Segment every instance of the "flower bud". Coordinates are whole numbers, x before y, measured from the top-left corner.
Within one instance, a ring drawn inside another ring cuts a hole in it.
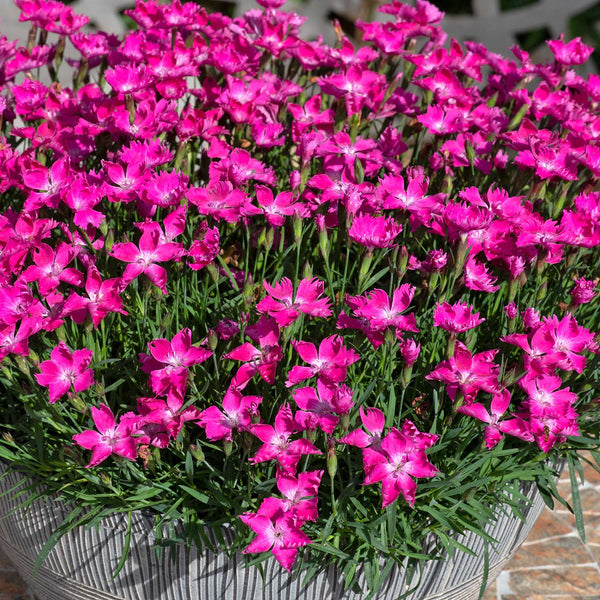
[[[25,358],[25,357],[19,355],[15,355],[14,358],[16,364],[19,369],[23,374],[28,375],[30,374],[30,370],[28,364],[28,363]]]
[[[339,423],[340,429],[344,432],[348,431],[348,430],[350,426],[350,416],[348,412],[346,412],[340,416]]]
[[[398,259],[397,274],[399,278],[402,278],[406,272],[408,264],[409,258],[409,253],[406,246],[402,246],[399,253]]]
[[[114,231],[113,229],[109,229],[105,235],[104,244],[104,249],[106,250],[107,254],[111,252],[114,242]]]
[[[326,261],[329,257],[329,241],[327,231],[325,227],[320,229],[319,236],[319,247],[321,254]]]
[[[301,241],[303,229],[303,219],[299,216],[295,214],[293,218],[293,222],[294,238],[296,244],[299,245]]]
[[[209,348],[213,351],[215,350],[218,344],[218,337],[214,329],[210,329],[207,336],[208,344]]]
[[[209,274],[212,281],[216,283],[219,279],[219,273],[217,267],[213,264],[211,263],[206,266],[206,268]]]
[[[417,359],[420,353],[420,344],[417,343],[411,338],[400,341],[400,351],[401,355],[405,362],[407,367],[411,367]]]
[[[28,357],[28,360],[31,365],[37,368],[39,365],[39,357],[37,353],[34,350],[30,349]]]
[[[223,442],[223,449],[226,457],[228,457],[231,455],[233,448],[233,442],[224,439]]]
[[[308,261],[306,261],[303,271],[302,275],[303,279],[311,279],[313,276],[313,272],[312,267]]]
[[[335,450],[335,439],[329,436],[327,440],[327,456],[326,461],[327,465],[327,469],[329,476],[333,479],[337,471],[337,465],[338,459]]]
[[[255,288],[254,281],[251,274],[248,272],[243,291],[244,304],[248,308],[254,305],[255,301]]]
[[[536,301],[538,301],[538,302],[542,300],[546,297],[548,284],[547,279],[545,279],[540,286],[537,293],[536,297]]]
[[[297,191],[299,189],[301,182],[301,175],[299,171],[297,170],[293,170],[290,175],[289,180],[290,189],[293,191]]]
[[[194,444],[190,444],[189,449],[189,451],[193,458],[199,462],[200,462],[204,461],[205,457],[205,456],[201,448]]]
[[[509,320],[510,319],[515,319],[518,315],[518,308],[515,302],[511,302],[503,308]]]
[[[71,394],[69,397],[69,401],[71,405],[75,408],[75,410],[85,415],[88,411],[88,407],[86,403],[81,399],[79,395],[75,394]]]

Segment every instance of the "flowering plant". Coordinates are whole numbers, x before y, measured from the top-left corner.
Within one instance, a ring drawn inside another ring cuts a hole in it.
[[[224,550],[277,559],[283,568],[315,572],[326,562],[338,564],[347,585],[354,585],[357,565],[366,565],[368,587],[377,587],[381,555],[392,565],[436,556],[440,549],[461,547],[451,533],[481,529],[500,504],[515,504],[519,481],[535,481],[548,503],[559,497],[553,481],[560,461],[568,461],[574,484],[581,460],[596,459],[599,444],[597,271],[600,258],[600,76],[580,77],[574,70],[592,51],[578,40],[548,42],[555,61],[539,66],[519,47],[508,60],[473,42],[445,44],[440,11],[424,0],[411,7],[396,0],[379,8],[386,21],[357,24],[363,44],[356,47],[337,25],[335,46],[300,38],[301,17],[278,10],[280,0],[258,0],[262,7],[237,18],[208,13],[194,3],[139,1],[127,14],[139,27],[124,37],[79,31],[87,19],[53,0],[16,0],[32,30],[26,48],[1,38],[0,305],[1,458],[43,478],[49,490],[86,508],[89,522],[113,511],[151,510],[159,522],[184,521],[190,542],[207,543],[203,527],[233,527],[236,539]],[[71,68],[72,85],[57,83]],[[570,507],[580,516],[576,492]]]

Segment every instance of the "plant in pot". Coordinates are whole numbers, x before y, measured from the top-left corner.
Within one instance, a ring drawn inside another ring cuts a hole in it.
[[[195,4],[139,2],[126,13],[138,26],[122,39],[104,32],[81,33],[85,19],[57,1],[19,0],[23,20],[32,23],[26,48],[2,37],[0,181],[0,376],[2,484],[0,538],[40,598],[224,598],[228,597],[475,598],[515,550],[543,505],[557,499],[574,511],[583,534],[576,484],[582,460],[596,461],[599,442],[597,282],[600,240],[599,79],[580,77],[574,70],[592,51],[580,41],[550,40],[554,62],[539,66],[517,47],[511,60],[491,53],[480,43],[445,44],[440,12],[429,2],[384,4],[378,23],[357,22],[363,41],[355,45],[337,25],[334,47],[300,37],[302,19],[272,0],[238,18],[207,12]],[[559,497],[554,478],[567,462],[573,484],[572,505]]]

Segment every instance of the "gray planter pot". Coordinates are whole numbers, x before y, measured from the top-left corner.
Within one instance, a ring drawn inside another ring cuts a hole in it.
[[[362,600],[366,595],[343,590],[343,582],[334,568],[330,568],[306,585],[302,585],[302,578],[291,577],[273,558],[264,563],[264,581],[256,567],[244,568],[241,555],[231,560],[224,555],[205,550],[202,554],[194,547],[187,556],[182,544],[173,560],[165,550],[159,560],[153,548],[152,521],[140,513],[134,514],[130,552],[124,567],[117,577],[113,579],[114,570],[121,556],[127,527],[127,518],[119,514],[105,519],[98,528],[77,528],[61,538],[33,578],[33,565],[44,544],[69,513],[63,502],[50,498],[36,499],[27,512],[19,507],[24,498],[13,499],[15,489],[22,488],[27,480],[15,473],[9,473],[0,479],[0,544],[39,600],[297,600],[317,598],[321,600]],[[469,535],[457,538],[475,552],[476,556],[460,552],[447,561],[431,561],[424,564],[418,588],[408,596],[407,600],[470,600],[478,597],[484,570],[485,543],[479,536]],[[523,485],[521,491],[531,500],[531,504],[523,504],[524,523],[510,512],[498,511],[498,520],[486,527],[487,533],[500,542],[489,549],[489,582],[493,581],[528,535],[544,506],[535,486]],[[375,598],[379,600],[394,600],[407,591],[404,569],[394,569]]]

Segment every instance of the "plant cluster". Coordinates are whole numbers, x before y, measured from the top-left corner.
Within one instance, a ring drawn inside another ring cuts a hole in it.
[[[598,274],[600,238],[600,76],[580,77],[574,69],[592,53],[580,40],[548,42],[555,61],[541,66],[516,46],[509,60],[474,42],[445,44],[440,11],[424,0],[411,7],[395,0],[380,7],[382,21],[357,23],[363,42],[357,46],[337,27],[334,47],[300,37],[301,17],[280,10],[281,0],[258,0],[261,7],[236,18],[207,13],[195,3],[140,1],[127,14],[139,27],[121,38],[103,32],[81,33],[87,19],[53,0],[16,0],[31,30],[27,47],[0,38],[0,309],[1,457],[45,481],[49,489],[85,508],[88,522],[112,511],[151,510],[158,526],[183,520],[188,540],[206,544],[205,528],[234,527],[236,538],[226,551],[276,558],[284,568],[314,573],[327,561],[338,564],[347,585],[355,585],[359,566],[373,589],[388,569],[460,547],[452,533],[482,528],[500,504],[518,505],[520,480],[535,481],[551,504],[557,465],[567,459],[574,483],[584,449],[594,456],[599,444]]]

